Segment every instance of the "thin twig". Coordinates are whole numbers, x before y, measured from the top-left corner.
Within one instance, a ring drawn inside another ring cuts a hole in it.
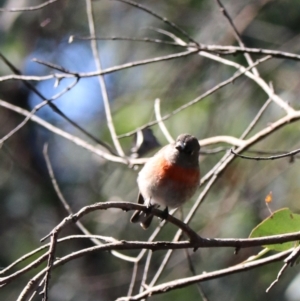
[[[140,66],[158,62],[171,60],[192,55],[198,52],[198,49],[193,49],[186,51],[148,59],[127,63],[98,71],[87,72],[77,73],[72,71],[65,73],[56,73],[44,76],[38,76],[12,75],[4,76],[0,77],[0,82],[12,79],[19,79],[27,81],[38,81],[47,80],[55,78],[59,80],[66,78],[72,78],[76,75],[81,78],[95,77],[96,76],[107,74],[123,70],[137,66]],[[32,59],[32,61],[42,64],[51,68],[53,64],[40,60],[36,59]],[[55,65],[55,68],[58,68],[59,71],[63,72],[64,68]]]
[[[165,17],[163,17],[159,15],[153,11],[141,4],[137,3],[133,1],[125,0],[109,0],[112,1],[116,1],[128,4],[139,9],[144,11],[158,19],[170,26],[174,29],[179,32],[183,35],[190,41],[194,43],[195,45],[199,45],[197,41],[196,41],[184,30],[178,26],[174,23],[170,21]]]
[[[196,276],[197,274],[194,265],[192,261],[191,256],[188,249],[184,249],[185,254],[187,259],[189,268],[193,276]],[[197,281],[196,285],[199,293],[202,299],[202,301],[209,301],[203,290],[203,289],[200,283],[198,282]]]
[[[120,143],[117,137],[112,117],[105,81],[103,74],[98,76],[102,97],[105,113],[107,121],[107,125],[110,132],[111,137],[117,152],[120,157],[126,157]],[[94,21],[92,5],[92,0],[86,0],[86,10],[88,19],[89,29],[91,36],[96,36],[95,26]],[[97,72],[101,72],[102,68],[100,58],[100,53],[95,40],[91,40],[91,46],[95,63],[96,64]]]
[[[22,8],[0,8],[0,12],[27,12],[37,10],[39,10],[45,7],[58,1],[59,0],[47,0],[49,1],[45,1],[45,2],[35,6],[31,6]]]
[[[0,106],[6,108],[24,116],[29,116],[30,120],[35,122],[42,126],[48,130],[70,141],[79,146],[83,147],[83,148],[92,152],[110,161],[126,164],[127,166],[128,162],[125,159],[111,154],[101,149],[97,146],[94,146],[84,140],[79,138],[64,131],[56,127],[35,115],[31,116],[31,112],[9,103],[0,99]],[[145,159],[130,159],[132,164],[140,164],[145,163]]]
[[[171,32],[164,30],[160,28],[151,27],[147,27],[147,28],[152,30],[169,37],[173,40],[174,40],[174,42],[183,47],[187,47],[189,48],[194,47],[195,49],[195,46],[199,47],[199,45],[195,45],[194,43],[187,43],[181,39]]]
[[[77,79],[62,91],[58,93],[51,98],[50,99],[46,99],[39,104],[34,107],[31,111],[29,115],[27,115],[25,119],[18,125],[3,137],[0,140],[0,144],[1,144],[7,140],[17,132],[25,125],[26,125],[29,120],[30,120],[32,116],[42,108],[47,105],[52,101],[53,101],[61,96],[73,88],[77,84],[79,79],[77,77]]]
[[[278,274],[276,278],[270,285],[266,290],[266,293],[268,293],[274,285],[278,282],[280,278],[283,274],[286,269],[287,269],[288,265],[289,264],[285,263],[278,273]]]
[[[71,42],[76,39],[79,40],[96,40],[103,41],[101,40],[107,41],[105,40],[112,41],[128,41],[137,42],[154,43],[158,44],[175,46],[183,48],[187,48],[189,46],[185,45],[182,45],[175,42],[168,41],[146,37],[142,38],[132,37],[118,37],[114,36],[110,37],[84,37],[70,36],[69,38],[69,42]]]
[[[222,3],[221,0],[216,0],[219,6],[221,11],[225,17],[228,21],[230,25],[233,30],[235,37],[238,42],[240,47],[243,49],[245,48],[245,44],[243,42],[239,32],[236,27],[233,21],[225,7]],[[253,63],[253,61],[249,53],[244,53],[244,58],[245,56],[247,63],[248,61],[248,65],[252,65]],[[259,73],[257,69],[253,67],[252,71],[255,76],[259,76]]]
[[[159,121],[165,121],[166,120],[180,112],[197,103],[214,93],[220,89],[228,85],[233,82],[238,78],[245,74],[252,68],[270,59],[270,57],[265,57],[261,59],[256,61],[253,65],[246,68],[235,74],[226,80],[225,80],[207,91],[201,95],[191,101],[190,101],[176,109],[170,113],[163,116]],[[138,131],[142,130],[146,128],[154,125],[158,123],[159,122],[155,120],[135,129],[135,130],[118,136],[119,138],[123,138],[128,137],[133,135]]]
[[[193,276],[196,276],[197,274],[196,269],[194,265],[190,254],[188,249],[184,249],[184,252],[187,259],[188,265],[189,268]],[[196,283],[197,289],[198,291],[202,301],[209,301],[204,292],[200,283]],[[183,211],[181,206],[180,211],[180,217],[183,221],[184,217]]]
[[[290,255],[286,258],[284,262],[292,266],[293,266],[293,265],[296,261],[300,254],[300,245],[298,245],[298,241],[297,244],[298,246],[295,247]]]
[[[170,134],[168,130],[163,122],[161,115],[160,108],[160,99],[156,98],[158,99],[155,99],[154,108],[156,119],[161,130],[167,141],[170,143],[174,142],[174,140]]]
[[[98,251],[123,250],[139,250],[143,249],[148,250],[169,250],[167,251],[191,248],[211,248],[213,247],[218,248],[222,247],[239,248],[248,248],[258,246],[282,243],[299,240],[300,236],[299,232],[291,233],[251,239],[203,239],[199,241],[190,242],[190,241],[171,242],[165,241],[148,242],[126,241],[111,241],[104,245],[90,247],[86,249],[80,250],[74,253],[81,255],[84,254],[87,249],[93,252]],[[4,277],[0,277],[0,286],[7,284],[27,272],[38,266],[48,258],[48,252],[47,252],[34,261],[27,265],[27,266],[12,274]],[[67,237],[61,238],[56,241],[59,243],[72,239],[79,239],[77,238],[89,239],[92,237],[97,237],[97,235],[92,236],[80,235],[73,235]],[[36,252],[49,247],[49,243],[34,251]],[[77,256],[73,253],[66,256],[72,255]],[[152,287],[151,283],[148,287]]]
[[[126,211],[131,210],[136,210],[149,211],[149,207],[135,203],[121,202],[104,202],[98,203],[83,207],[76,214],[72,214],[67,217],[59,224],[47,235],[40,240],[43,241],[52,235],[54,231],[60,232],[64,227],[70,224],[78,221],[79,219],[87,214],[96,210],[104,210],[110,208],[114,208],[121,209]],[[173,224],[177,227],[183,230],[184,233],[188,236],[191,241],[201,239],[199,235],[193,231],[190,227],[178,219],[169,214],[166,218],[164,212],[160,210],[155,208],[151,208],[151,213],[156,216],[162,219],[166,219],[169,222]]]
[[[273,99],[269,98],[260,109],[255,117],[251,122],[243,133],[240,137],[240,139],[244,139],[251,131],[258,122],[269,105],[272,101],[272,100]]]
[[[45,249],[49,248],[50,244],[48,243],[22,256],[5,268],[1,270],[0,271],[0,275],[7,273],[10,270],[15,266],[20,263],[42,251]],[[95,238],[100,239],[106,242],[113,242],[117,241],[117,240],[111,237],[104,236],[98,235],[70,235],[72,236],[67,236],[58,240],[59,243],[62,242],[72,239],[88,239]],[[13,276],[11,274],[10,276],[6,276],[1,278],[0,279],[7,279]],[[36,260],[41,260],[41,262],[44,260],[40,259],[44,256],[47,256],[47,252],[38,259]],[[16,273],[20,273],[15,271],[14,276]],[[36,266],[35,264],[34,267]]]
[[[123,301],[140,300],[148,296],[151,296],[157,294],[165,293],[165,292],[184,287],[199,282],[207,281],[213,279],[224,277],[225,275],[229,275],[256,268],[268,264],[279,261],[286,257],[290,251],[287,251],[252,262],[246,263],[223,269],[217,271],[204,273],[196,276],[179,279],[161,284],[154,287],[149,288],[143,292],[137,295],[130,297],[122,297],[117,299],[117,301]]]
[[[154,242],[134,242],[116,241],[116,249],[131,249],[145,248],[153,250],[161,249],[165,249],[169,246],[173,246],[180,249],[184,245],[190,248],[226,247],[241,248],[245,248],[272,244],[285,243],[285,242],[299,240],[300,232],[297,232],[270,236],[257,238],[239,239],[210,239],[201,237],[196,233],[185,223],[171,215],[165,216],[164,212],[156,208],[152,208],[150,213],[160,218],[166,218],[166,220],[174,225],[184,232],[189,238],[191,242],[186,242],[168,243],[164,242],[160,243]],[[54,231],[60,232],[63,229],[70,224],[76,222],[81,218],[86,215],[97,210],[106,210],[112,208],[119,209],[124,211],[133,210],[149,211],[149,207],[135,203],[125,202],[102,202],[100,203],[96,203],[82,208],[76,213],[65,218],[47,235],[40,240],[43,241],[52,235]],[[189,221],[189,215],[184,221]]]
[[[0,286],[6,285],[15,279],[37,267],[47,260],[48,254],[48,252],[47,252],[38,257],[38,258],[19,270],[7,276],[4,276],[0,277]],[[17,259],[17,260],[1,271],[0,275],[6,273],[19,263],[22,262],[45,249],[49,248],[50,244],[51,243],[48,243],[24,255]],[[118,242],[114,238],[106,237],[98,235],[70,235],[72,236],[68,236],[58,239],[57,242],[59,243],[67,241],[73,239],[90,239],[92,238],[99,239],[103,240],[107,242]]]
[[[163,220],[156,228],[151,235],[148,240],[148,242],[152,242],[164,227],[166,224],[166,220]],[[140,261],[145,254],[147,250],[143,248],[137,257],[137,264]],[[169,214],[173,215],[175,213],[176,209],[172,211]]]
[[[286,150],[265,150],[251,149],[247,149],[249,150],[245,150],[245,152],[255,154],[262,154],[275,155],[288,153],[288,151]],[[217,148],[207,149],[201,149],[200,152],[201,155],[212,155],[227,151],[231,149],[232,148],[226,147],[215,147]],[[295,158],[300,158],[300,156],[295,155]]]
[[[200,55],[219,62],[221,63],[235,68],[241,72],[244,71],[245,76],[246,76],[252,80],[259,85],[268,96],[269,97],[279,106],[288,114],[293,113],[295,110],[287,103],[276,94],[274,92],[264,80],[260,77],[255,76],[252,72],[245,70],[245,67],[235,62],[225,59],[213,54],[206,52],[200,51],[202,52],[199,52]]]
[[[190,242],[181,242],[173,243],[161,242],[151,243],[127,242],[122,241],[115,243],[111,243],[106,245],[87,248],[70,254],[55,261],[52,267],[56,267],[69,261],[87,254],[90,252],[93,252],[101,250],[103,251],[113,249],[123,250],[128,249],[139,249],[147,247],[152,250],[159,249],[168,249],[172,244],[175,248],[182,249],[187,248],[187,244],[193,244]],[[31,279],[22,292],[18,300],[24,300],[23,298],[28,294],[29,294],[31,289],[36,283],[43,276],[47,269],[44,269]],[[263,244],[268,243],[265,238],[259,239],[247,239],[243,240],[244,242],[251,241],[249,242],[259,241]],[[222,271],[216,271],[218,272],[207,273],[208,278],[204,277],[203,279],[207,280],[212,279],[210,274],[221,273],[222,275]],[[290,250],[285,252],[279,253],[285,256],[291,252]],[[238,266],[245,267],[248,264],[242,264]],[[245,269],[235,270],[235,265],[233,271],[240,271]],[[299,232],[294,236],[299,238]],[[281,239],[286,237],[285,235],[281,235]],[[266,259],[268,261],[273,256],[271,256]],[[60,229],[56,226],[56,230]],[[210,239],[206,241],[209,243]],[[255,261],[254,264],[258,262],[259,261]],[[235,246],[239,247],[236,243]],[[225,240],[219,240],[222,241],[227,241]],[[220,278],[222,276],[219,274]],[[224,272],[227,274],[227,271]],[[190,284],[195,283],[191,282]],[[272,237],[269,238],[272,239]]]
[[[38,258],[29,263],[28,265],[12,274],[4,277],[0,277],[0,287],[6,285],[29,271],[30,271],[37,267],[47,260],[48,256],[48,253],[45,253]],[[40,248],[38,249],[44,249],[50,246],[50,244],[48,244]],[[23,256],[23,259],[18,259],[19,262],[23,261],[25,256]],[[30,252],[32,253],[36,253],[36,249],[35,251]],[[11,265],[11,266],[16,264],[15,263]]]
[[[274,58],[282,58],[294,60],[300,60],[300,55],[293,53],[276,50],[268,49],[256,48],[244,47],[242,48],[238,46],[234,46],[228,45],[229,46],[213,45],[203,45],[203,44],[197,49],[209,52],[216,52],[220,55],[234,55],[240,53],[245,53],[261,55],[269,55],[273,57]]]
[[[170,283],[174,284],[173,288],[179,288],[183,285],[185,286],[201,281],[205,281],[216,278],[223,277],[230,274],[245,271],[251,268],[264,265],[273,262],[278,261],[286,257],[291,251],[287,251],[262,259],[244,264],[236,265],[229,268],[207,273],[193,277],[184,278],[179,280],[166,283],[148,289],[142,293],[137,296],[142,296],[140,299],[149,295],[149,290],[155,294],[159,291],[163,292],[160,287],[166,288],[166,290],[170,290]],[[61,258],[56,260],[53,265],[53,268],[57,267],[77,258],[81,257],[104,248],[106,246],[95,246],[78,251],[67,255]],[[46,268],[34,275],[30,280],[24,288],[16,301],[24,301],[31,292],[34,287],[36,286],[38,281],[42,279],[46,271]],[[119,300],[137,300],[135,295],[131,297],[126,297],[127,299],[123,298]]]
[[[262,139],[271,133],[279,129],[284,125],[291,122],[291,121],[295,121],[300,119],[300,111],[296,111],[293,113],[287,114],[287,115],[274,122],[254,135],[248,139],[244,141],[243,145],[239,146],[234,152],[237,154],[248,149],[248,148]],[[219,161],[218,166],[216,169],[214,168],[207,173],[201,180],[201,184],[205,182],[212,177],[212,176],[217,175],[224,171],[224,170],[229,163],[232,162],[233,158],[235,155],[229,152]]]
[[[252,160],[260,161],[265,160],[275,160],[288,157],[291,157],[299,153],[300,153],[300,149],[298,149],[288,152],[284,154],[272,156],[264,157],[260,157],[258,156],[254,157],[242,155],[236,152],[235,150],[231,149],[231,153],[238,157],[245,159]]]
[[[134,262],[133,269],[128,291],[127,296],[131,296],[133,292],[134,287],[136,280],[138,268],[138,262],[136,262],[138,261]]]
[[[158,280],[167,264],[169,261],[173,252],[172,248],[171,250],[170,248],[165,255],[164,258],[161,263],[154,276],[151,281],[149,285],[149,287],[153,287]],[[178,242],[180,239],[182,235],[182,231],[177,231],[177,232],[174,238],[173,239],[174,242]]]
[[[141,284],[139,292],[145,291],[143,290],[147,287],[146,283],[149,269],[153,253],[152,250],[149,250],[147,256],[145,265],[142,278]]]
[[[58,231],[53,231],[51,237],[50,245],[48,253],[48,261],[45,274],[44,281],[44,285],[42,293],[43,295],[43,301],[48,301],[48,296],[49,284],[51,276],[51,271],[53,264],[55,256],[56,247]]]
[[[88,72],[76,73],[80,78],[87,77],[92,77],[111,73],[137,66],[145,65],[151,63],[170,60],[191,55],[200,52],[202,56],[213,57],[213,52],[217,53],[213,59],[225,62],[227,61],[227,65],[231,65],[238,69],[241,65],[238,64],[220,57],[220,53],[223,55],[232,55],[240,53],[249,53],[263,55],[269,55],[273,58],[279,58],[300,61],[300,55],[292,53],[285,52],[274,50],[255,48],[242,48],[235,46],[203,45],[199,48],[191,47],[189,51],[149,59],[128,63],[121,65],[105,69],[100,72],[95,71],[93,72]],[[0,76],[0,82],[10,80],[38,81],[42,81],[52,79],[56,79],[60,80],[64,78],[73,78],[75,75],[71,73],[67,74],[55,73],[43,76],[15,75]],[[46,65],[48,63],[42,62]],[[111,0],[116,1],[118,0]]]
[[[50,178],[54,189],[59,199],[63,205],[68,214],[74,214],[74,213],[70,206],[64,197],[60,189],[56,179],[48,153],[48,144],[45,144],[43,149],[43,153]],[[122,254],[116,251],[112,251],[111,254],[125,261],[134,262],[136,258]],[[91,234],[84,226],[79,220],[75,224],[82,233],[86,235],[91,235]],[[99,240],[94,238],[95,237],[91,237],[91,241],[96,245],[102,245],[102,244]],[[105,237],[104,240],[107,241],[107,237]]]
[[[73,126],[88,137],[94,141],[105,147],[109,151],[113,154],[110,147],[105,143],[101,141],[92,135],[78,124],[71,119],[59,109],[56,105],[51,102],[67,92],[77,84],[80,78],[74,73],[75,81],[70,85],[66,88],[52,97],[52,98],[48,99],[32,84],[23,79],[22,81],[27,88],[35,93],[39,97],[44,101],[32,110],[33,114],[39,110],[39,109],[47,104],[52,110],[67,121]],[[16,74],[21,75],[22,73],[0,52],[0,57],[7,66]],[[26,119],[18,125],[15,129],[16,131],[23,127],[26,123],[28,119]]]
[[[33,121],[38,123],[47,129],[71,141],[77,145],[82,147],[110,161],[126,164],[128,164],[128,162],[122,158],[109,154],[77,137],[70,134],[54,126],[40,118],[34,115],[29,118]],[[300,119],[300,111],[294,111],[294,112],[284,117],[273,123],[252,137],[250,141],[241,141],[237,144],[244,150],[255,142],[257,138],[261,139],[265,136],[283,126],[284,124],[293,122]],[[0,100],[0,106],[1,106],[14,111],[22,115],[27,116],[31,113],[30,112],[19,107],[2,100]],[[130,164],[142,164],[147,161],[144,159],[128,159]],[[203,178],[202,177],[201,183],[205,182],[211,175],[209,174]],[[240,141],[237,138],[231,137],[227,137],[233,140],[234,138],[236,142]],[[218,139],[215,143],[222,141]],[[205,143],[206,145],[209,143]],[[234,152],[238,153],[237,151]],[[215,140],[215,138],[212,139]]]

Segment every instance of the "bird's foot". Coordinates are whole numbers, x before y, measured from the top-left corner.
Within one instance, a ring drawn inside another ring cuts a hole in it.
[[[162,220],[166,220],[168,218],[169,214],[168,207],[166,207],[163,211]]]
[[[146,210],[144,211],[146,214],[150,214],[152,210],[155,206],[156,205],[152,205],[150,202],[147,206]]]

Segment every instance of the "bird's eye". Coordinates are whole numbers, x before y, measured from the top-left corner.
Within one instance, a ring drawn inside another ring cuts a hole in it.
[[[192,149],[185,147],[183,150],[183,152],[187,154],[188,155],[192,155],[194,151]]]

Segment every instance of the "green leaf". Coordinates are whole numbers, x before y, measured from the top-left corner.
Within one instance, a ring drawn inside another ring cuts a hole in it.
[[[296,232],[300,231],[300,215],[292,213],[289,208],[283,208],[275,212],[254,228],[250,234],[249,238],[263,237],[266,236],[277,235],[289,233]],[[300,243],[298,242],[287,242],[287,243],[271,245],[263,246],[271,250],[280,251],[284,251],[294,247]]]

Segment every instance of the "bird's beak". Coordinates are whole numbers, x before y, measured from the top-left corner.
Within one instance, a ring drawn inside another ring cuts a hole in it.
[[[176,149],[180,151],[184,149],[185,148],[185,144],[181,141],[178,141],[175,146]]]

